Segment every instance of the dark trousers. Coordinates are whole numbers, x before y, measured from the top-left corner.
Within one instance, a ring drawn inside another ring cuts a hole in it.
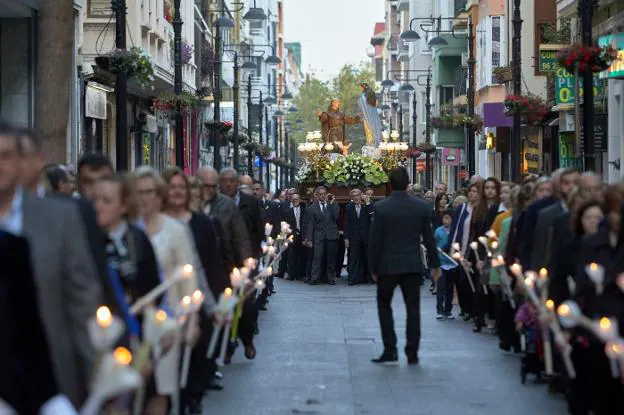
[[[496,303],[496,320],[498,335],[501,347],[504,348],[512,347],[518,351],[520,348],[520,339],[515,327],[514,319],[516,310],[512,308],[511,304],[503,292],[502,288],[497,290],[495,295]]]
[[[457,291],[459,305],[462,312],[471,316],[472,312],[472,291],[468,280],[468,276],[461,267],[458,272],[458,277],[455,282],[455,286]],[[474,283],[474,277],[470,276],[473,280]]]
[[[314,241],[313,250],[312,270],[311,275],[313,282],[318,282],[324,274],[326,275],[328,282],[333,283],[336,277],[336,256],[338,244],[338,240],[323,240],[321,241]],[[322,267],[324,263],[326,267]]]
[[[481,276],[477,273],[472,274],[473,282],[475,287],[475,291],[472,295],[471,307],[472,311],[471,314],[475,323],[475,325],[482,326],[485,324],[485,317],[487,306],[487,296],[485,293],[485,289],[480,281]]]
[[[455,279],[457,278],[458,268],[448,270],[442,270],[440,278],[437,283],[436,305],[437,313],[438,314],[446,316],[451,314],[453,306],[452,302],[453,300],[453,290],[455,283]]]
[[[305,247],[304,250],[305,250],[306,264],[306,269],[305,278],[307,281],[311,281],[312,277],[312,270],[313,256],[314,248]]]
[[[288,253],[286,253],[281,256],[278,264],[278,268],[277,277],[279,278],[283,278],[286,272],[287,266],[287,261]]]
[[[367,283],[368,277],[367,242],[358,237],[351,240],[348,252],[348,263],[347,267],[348,275],[348,283],[351,284]]]
[[[296,239],[294,243],[289,247],[287,252],[288,260],[287,271],[290,278],[295,279],[306,279],[307,257],[307,248],[303,247],[301,240]]]
[[[384,352],[395,353],[397,349],[397,339],[394,327],[394,322],[392,308],[392,299],[395,288],[400,285],[407,313],[406,334],[406,344],[405,351],[408,356],[417,356],[419,348],[421,327],[420,326],[420,281],[421,275],[417,274],[405,274],[403,275],[381,275],[378,280],[377,287],[377,305],[382,337],[384,346]]]
[[[238,336],[245,346],[252,344],[258,316],[258,310],[255,304],[255,298],[252,296],[247,298],[243,304],[242,314],[239,321],[238,332]]]

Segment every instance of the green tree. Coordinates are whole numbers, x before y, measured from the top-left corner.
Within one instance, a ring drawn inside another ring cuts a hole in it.
[[[308,75],[292,102],[298,110],[296,113],[288,113],[287,119],[294,128],[291,136],[297,143],[305,141],[306,132],[320,129],[317,113],[327,107],[331,94],[330,89],[327,83]],[[301,123],[296,123],[296,120],[301,120]]]

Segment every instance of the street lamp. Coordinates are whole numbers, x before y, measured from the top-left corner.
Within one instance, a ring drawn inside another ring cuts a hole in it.
[[[514,0],[514,5],[512,22],[513,26],[512,61],[512,71],[513,91],[516,96],[521,95],[521,31],[523,20],[521,19],[520,0]],[[510,178],[512,182],[520,183],[520,167],[521,123],[521,116],[519,112],[515,112],[513,118],[512,138],[510,141]]]
[[[127,115],[127,102],[128,98],[127,89],[127,74],[123,71],[117,71],[116,76],[115,96],[116,102],[116,135],[115,139],[116,159],[116,170],[125,172],[128,168]],[[115,46],[119,49],[126,49],[126,4],[125,0],[113,0],[111,5],[115,15]],[[180,0],[176,0],[178,5]]]
[[[254,6],[249,9],[242,18],[244,19],[251,22],[261,22],[267,19],[267,17],[262,8],[258,8],[256,4],[256,1],[254,0]]]
[[[184,152],[183,121],[180,96],[182,92],[182,78],[181,35],[182,23],[180,9],[181,0],[174,0],[174,17],[172,23],[174,31],[174,92],[176,96],[175,117],[175,144],[176,164],[179,168],[184,169]],[[124,107],[124,112],[126,112]]]
[[[381,82],[381,86],[385,88],[393,87],[395,83],[391,80],[390,79],[386,79]]]
[[[593,124],[594,105],[593,74],[591,71],[585,71],[583,75],[583,92],[584,94],[582,106],[583,112],[583,129],[584,131],[583,144],[584,171],[596,171],[596,161],[594,153]],[[592,23],[594,11],[598,4],[598,0],[579,0],[578,7],[578,13],[581,18],[581,26],[582,42],[584,46],[593,46],[592,31]]]

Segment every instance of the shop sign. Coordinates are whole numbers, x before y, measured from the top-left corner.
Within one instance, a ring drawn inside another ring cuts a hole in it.
[[[559,135],[559,168],[573,168],[582,169],[582,158],[577,155],[575,147],[576,147],[576,138],[575,133],[571,132],[560,132]]]
[[[624,78],[624,33],[619,33],[617,34],[612,34],[600,37],[598,41],[598,46],[609,46],[609,45],[618,50],[618,57],[607,70],[602,72],[600,75],[601,78]]]
[[[523,173],[539,174],[541,167],[540,147],[539,142],[540,138],[539,135],[532,135],[525,138],[523,142],[523,162],[522,160],[523,168]]]
[[[556,105],[573,105],[575,102],[574,75],[568,72],[565,68],[559,67],[556,71]],[[599,74],[596,74],[593,79],[594,89],[594,96],[602,95],[602,87]],[[579,93],[582,98],[583,95],[582,79],[579,79]]]
[[[559,68],[557,54],[560,48],[565,47],[564,45],[540,45],[539,51],[538,66],[538,72],[554,72]]]

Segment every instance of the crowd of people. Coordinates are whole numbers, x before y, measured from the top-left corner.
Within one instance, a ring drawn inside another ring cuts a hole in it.
[[[473,324],[473,332],[480,333],[484,329],[498,337],[500,350],[524,354],[521,362],[523,378],[526,373],[544,374],[548,350],[543,349],[549,330],[542,330],[548,323],[540,316],[539,307],[530,300],[523,278],[518,278],[518,270],[532,271],[547,277],[546,291],[553,310],[568,301],[575,301],[588,319],[597,320],[606,317],[619,324],[617,331],[621,337],[624,333],[624,287],[618,287],[618,277],[624,270],[624,229],[621,219],[624,206],[624,186],[620,183],[604,186],[600,177],[592,172],[583,173],[570,168],[557,170],[548,176],[532,177],[519,184],[474,176],[467,185],[450,195],[442,183],[436,185],[434,191],[423,194],[420,188],[410,189],[433,209],[432,222],[442,271],[439,279],[433,282],[431,290],[436,296],[437,320],[450,320],[458,317]],[[550,393],[561,393],[566,397],[570,414],[624,414],[624,379],[612,370],[612,363],[605,349],[605,342],[584,327],[566,330],[565,337],[572,349],[571,360],[576,371],[572,376],[565,370],[563,359],[563,345],[553,341],[553,374],[546,377]],[[602,267],[605,276],[599,291],[585,269],[589,264]],[[486,246],[495,246],[505,266],[493,266]],[[506,287],[503,280],[512,276],[510,287]]]
[[[436,295],[436,320],[444,321],[459,318],[472,323],[474,333],[488,332],[499,337],[499,349],[535,356],[536,374],[544,372],[545,340],[538,308],[528,300],[524,282],[516,270],[534,271],[548,276],[548,297],[554,308],[572,299],[591,320],[607,316],[617,323],[620,336],[624,334],[624,294],[617,279],[624,270],[624,184],[604,185],[598,175],[567,168],[517,184],[473,176],[468,184],[451,195],[443,182],[426,192],[418,185],[407,186],[407,174],[403,169],[390,178],[395,191],[394,204],[377,201],[372,189],[352,189],[349,203],[341,203],[321,185],[302,194],[295,187],[270,194],[263,183],[229,168],[201,167],[193,178],[177,167],[161,173],[144,165],[125,175],[116,174],[110,161],[100,153],[82,156],[75,170],[65,165],[45,165],[41,139],[36,133],[0,123],[0,253],[4,267],[0,280],[4,340],[0,342],[0,410],[5,404],[21,414],[38,413],[49,401],[60,397],[78,409],[88,396],[96,356],[87,325],[98,307],[105,305],[125,323],[126,331],[118,344],[138,354],[143,336],[141,316],[129,312],[130,306],[189,263],[197,273],[197,287],[205,296],[196,321],[188,321],[190,336],[178,343],[173,334],[161,336],[158,346],[159,357],[141,369],[145,387],[138,413],[166,414],[173,408],[179,413],[202,413],[201,401],[206,391],[223,389],[219,352],[207,354],[215,325],[214,312],[222,294],[232,287],[231,272],[262,256],[269,238],[277,238],[284,221],[293,232],[293,241],[281,256],[274,277],[304,281],[310,285],[335,284],[346,264],[348,285],[377,283],[380,315],[383,337],[396,347],[390,306],[393,288],[400,284],[411,305],[419,304],[412,281],[380,282],[385,273],[409,271],[431,279],[431,293]],[[566,338],[571,346],[575,377],[565,372],[561,350],[553,349],[554,371],[548,378],[551,391],[565,394],[572,415],[624,413],[623,379],[615,375],[603,341],[586,329],[567,329]],[[266,309],[275,289],[272,276],[258,295],[245,297],[235,339],[224,343],[224,364],[229,364],[240,342],[245,359],[256,358],[254,337],[259,334],[258,312]],[[403,228],[407,219],[422,237],[422,246],[389,234],[390,227]],[[121,413],[137,412],[136,397],[122,396],[107,402],[107,409]],[[191,345],[188,380],[180,387],[180,349]],[[419,320],[410,320],[418,332],[406,349],[410,364],[418,362]],[[604,280],[597,291],[585,265],[598,263],[604,270]],[[174,289],[157,301],[163,311],[170,312],[180,303]],[[506,266],[495,266],[489,257],[493,245]],[[373,361],[396,360],[396,350]],[[25,286],[27,279],[13,276],[31,275],[32,285]]]

